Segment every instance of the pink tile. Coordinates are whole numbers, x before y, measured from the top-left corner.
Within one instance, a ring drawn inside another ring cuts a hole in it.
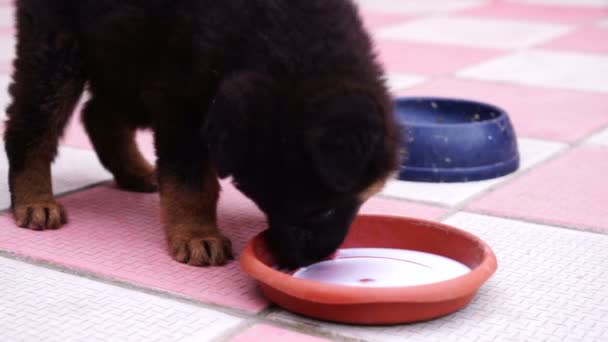
[[[376,41],[376,49],[379,54],[381,62],[385,65],[387,71],[394,73],[404,73],[433,76],[451,74],[468,66],[474,65],[501,55],[505,53],[500,51],[491,49],[473,48],[450,46],[426,43],[396,41],[380,39]]]
[[[0,74],[12,74],[13,69],[12,64],[12,63],[8,61],[3,61],[5,62],[0,61]],[[5,91],[4,89],[3,91]]]
[[[416,96],[436,96],[455,97],[478,100],[491,103],[500,106],[508,112],[520,136],[568,142],[573,142],[586,136],[608,124],[608,103],[605,96],[601,94],[523,86],[487,82],[451,79],[440,79],[435,81],[401,91],[399,95]]]
[[[575,24],[584,24],[607,15],[608,9],[597,8],[565,6],[539,5],[520,4],[505,2],[492,2],[484,6],[461,11],[456,13],[462,15],[517,20],[537,22],[545,22]]]
[[[547,49],[564,50],[572,52],[601,53],[608,54],[608,28],[592,27],[586,27],[549,42],[541,47]]]
[[[396,15],[376,12],[364,11],[361,15],[365,24],[367,28],[371,30],[376,30],[388,26],[395,24],[401,23],[411,18],[411,17],[403,15]]]
[[[608,233],[608,179],[605,174],[608,169],[608,147],[581,147],[560,158],[540,167],[536,170],[495,191],[473,203],[469,208],[476,211],[532,220],[550,224],[568,225],[585,230]]]
[[[197,268],[177,263],[168,256],[163,230],[159,222],[159,209],[157,194],[141,194],[122,192],[105,185],[63,198],[62,202],[66,205],[71,223],[56,231],[37,232],[16,228],[9,217],[0,218],[1,229],[0,247],[18,254],[111,278],[122,280],[149,287],[156,288],[205,301],[252,311],[259,311],[267,306],[267,302],[260,297],[254,283],[240,269],[236,261],[222,268]],[[264,221],[253,205],[228,188],[221,203],[220,223],[235,245],[236,250],[240,251],[247,239],[264,228]]]
[[[145,286],[175,293],[207,302],[253,311],[263,310],[268,304],[259,294],[253,281],[239,269],[238,262],[232,262],[225,267],[209,268],[190,267],[174,261],[168,256],[163,230],[159,222],[159,203],[157,194],[139,194],[118,191],[107,185],[70,195],[62,199],[69,213],[70,224],[56,231],[35,232],[15,227],[11,217],[0,217],[0,248],[27,257]],[[244,245],[251,237],[265,228],[265,219],[255,206],[232,187],[225,184],[219,207],[219,225],[232,240],[238,256]],[[433,218],[440,214],[441,210],[384,199],[372,199],[363,211],[370,213],[379,213]]]
[[[331,341],[326,339],[318,337],[306,335],[298,333],[272,326],[263,324],[258,324],[230,340],[230,342],[258,342],[256,341],[265,342],[283,342],[287,341],[292,342],[320,342]]]
[[[361,213],[367,214],[390,215],[407,216],[431,220],[440,216],[446,213],[446,210],[442,208],[403,201],[377,197],[375,197],[363,205]]]
[[[63,145],[78,148],[84,149],[93,150],[93,147],[87,135],[81,122],[80,115],[80,107],[73,116],[70,122],[66,128],[63,136],[60,142]]]

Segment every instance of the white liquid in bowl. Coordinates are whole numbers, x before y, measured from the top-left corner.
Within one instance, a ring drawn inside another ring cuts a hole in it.
[[[438,255],[417,251],[397,249],[369,248],[339,249],[332,260],[323,261],[298,270],[292,275],[298,278],[339,285],[365,287],[394,287],[424,285],[456,278],[470,272],[470,268],[460,262]]]

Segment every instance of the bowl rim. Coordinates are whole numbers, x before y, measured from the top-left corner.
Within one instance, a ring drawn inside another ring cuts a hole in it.
[[[436,222],[393,215],[375,215],[363,214],[357,216],[357,220],[385,220],[389,219],[429,226],[435,229],[447,229],[477,243],[483,250],[482,262],[468,273],[459,277],[436,283],[414,286],[371,288],[373,287],[358,287],[323,283],[294,277],[290,275],[279,271],[265,264],[255,256],[255,248],[257,243],[264,243],[262,239],[265,232],[261,232],[248,242],[240,257],[240,263],[243,270],[259,282],[289,296],[312,302],[323,304],[342,305],[384,303],[433,303],[446,301],[468,296],[474,293],[490,278],[497,268],[497,261],[494,253],[487,243],[470,233],[458,228]]]
[[[444,128],[460,128],[463,126],[476,126],[496,123],[499,121],[510,120],[507,111],[495,105],[481,101],[446,97],[420,96],[402,96],[394,98],[394,109],[395,115],[398,119],[400,117],[398,109],[400,104],[405,102],[420,101],[454,102],[475,105],[484,106],[496,111],[498,115],[495,117],[488,120],[484,120],[472,122],[446,123],[405,123],[406,127],[415,128],[435,128],[439,127]]]

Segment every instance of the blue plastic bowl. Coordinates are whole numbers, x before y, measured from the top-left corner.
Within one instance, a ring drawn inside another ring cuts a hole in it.
[[[506,175],[515,171],[519,168],[520,159],[515,131],[505,111],[492,105],[464,100],[440,98],[423,98],[398,98],[395,103],[397,118],[404,128],[404,145],[407,155],[400,170],[399,179],[403,180],[425,182],[463,182],[490,179]]]

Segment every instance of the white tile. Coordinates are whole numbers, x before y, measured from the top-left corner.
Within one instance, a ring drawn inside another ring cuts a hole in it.
[[[391,92],[395,92],[418,85],[425,82],[426,78],[422,76],[416,75],[405,74],[393,73],[389,73],[388,76],[387,83],[391,91]]]
[[[401,181],[394,180],[389,182],[380,195],[398,198],[435,203],[451,206],[457,205],[499,184],[514,176],[512,175],[495,179],[482,181],[463,183],[433,183]],[[528,169],[546,160],[566,147],[566,144],[530,139],[518,139],[521,161],[520,169],[516,174]]]
[[[11,77],[3,73],[0,77],[0,120],[4,120],[6,117],[6,109],[10,103],[11,99],[8,93],[8,88],[11,81]]]
[[[587,143],[598,145],[607,146],[608,148],[608,128],[595,135],[588,140]]]
[[[13,28],[14,26],[14,11],[12,6],[8,7],[0,7],[0,29],[5,28]]]
[[[66,147],[60,147],[58,157],[52,167],[52,180],[54,192],[58,194],[74,190],[85,187],[89,185],[112,179],[111,174],[103,169],[96,155],[93,151],[83,150]],[[0,209],[7,209],[10,205],[10,196],[7,182],[8,176],[8,163],[4,149],[4,144],[0,143],[1,152],[0,155]]]
[[[608,56],[590,54],[546,51],[542,50],[532,50],[519,52],[495,59],[466,69],[457,74],[461,77],[482,80],[511,82],[526,85],[575,90],[602,92],[608,92]]]
[[[15,53],[15,41],[14,37],[7,35],[0,35],[0,63],[10,62],[14,59]]]
[[[461,0],[457,1],[451,0],[377,0],[356,0],[362,9],[370,11],[389,13],[408,14],[414,14],[461,10],[478,6],[484,3],[484,0]]]
[[[597,23],[597,26],[603,28],[608,28],[608,18],[602,20]]]
[[[495,251],[498,261],[498,271],[483,287],[471,304],[464,309],[452,315],[428,322],[390,327],[361,327],[324,323],[281,312],[272,314],[271,318],[281,321],[304,323],[327,332],[372,341],[543,341],[608,341],[608,269],[605,262],[608,258],[608,236],[562,229],[472,214],[462,213],[450,218],[447,223],[470,231],[484,239]]]
[[[570,26],[554,24],[517,21],[510,20],[460,17],[429,17],[400,24],[382,29],[377,32],[377,37],[385,39],[426,42],[454,45],[486,48],[509,49],[524,48],[544,43],[557,37],[571,30]]]
[[[0,257],[0,337],[0,341],[179,341],[194,335],[198,336],[197,341],[209,341],[241,322],[239,318],[193,305],[151,295],[55,271]]]
[[[530,4],[553,5],[565,6],[584,7],[608,7],[608,0],[507,0],[510,2],[523,3]]]

